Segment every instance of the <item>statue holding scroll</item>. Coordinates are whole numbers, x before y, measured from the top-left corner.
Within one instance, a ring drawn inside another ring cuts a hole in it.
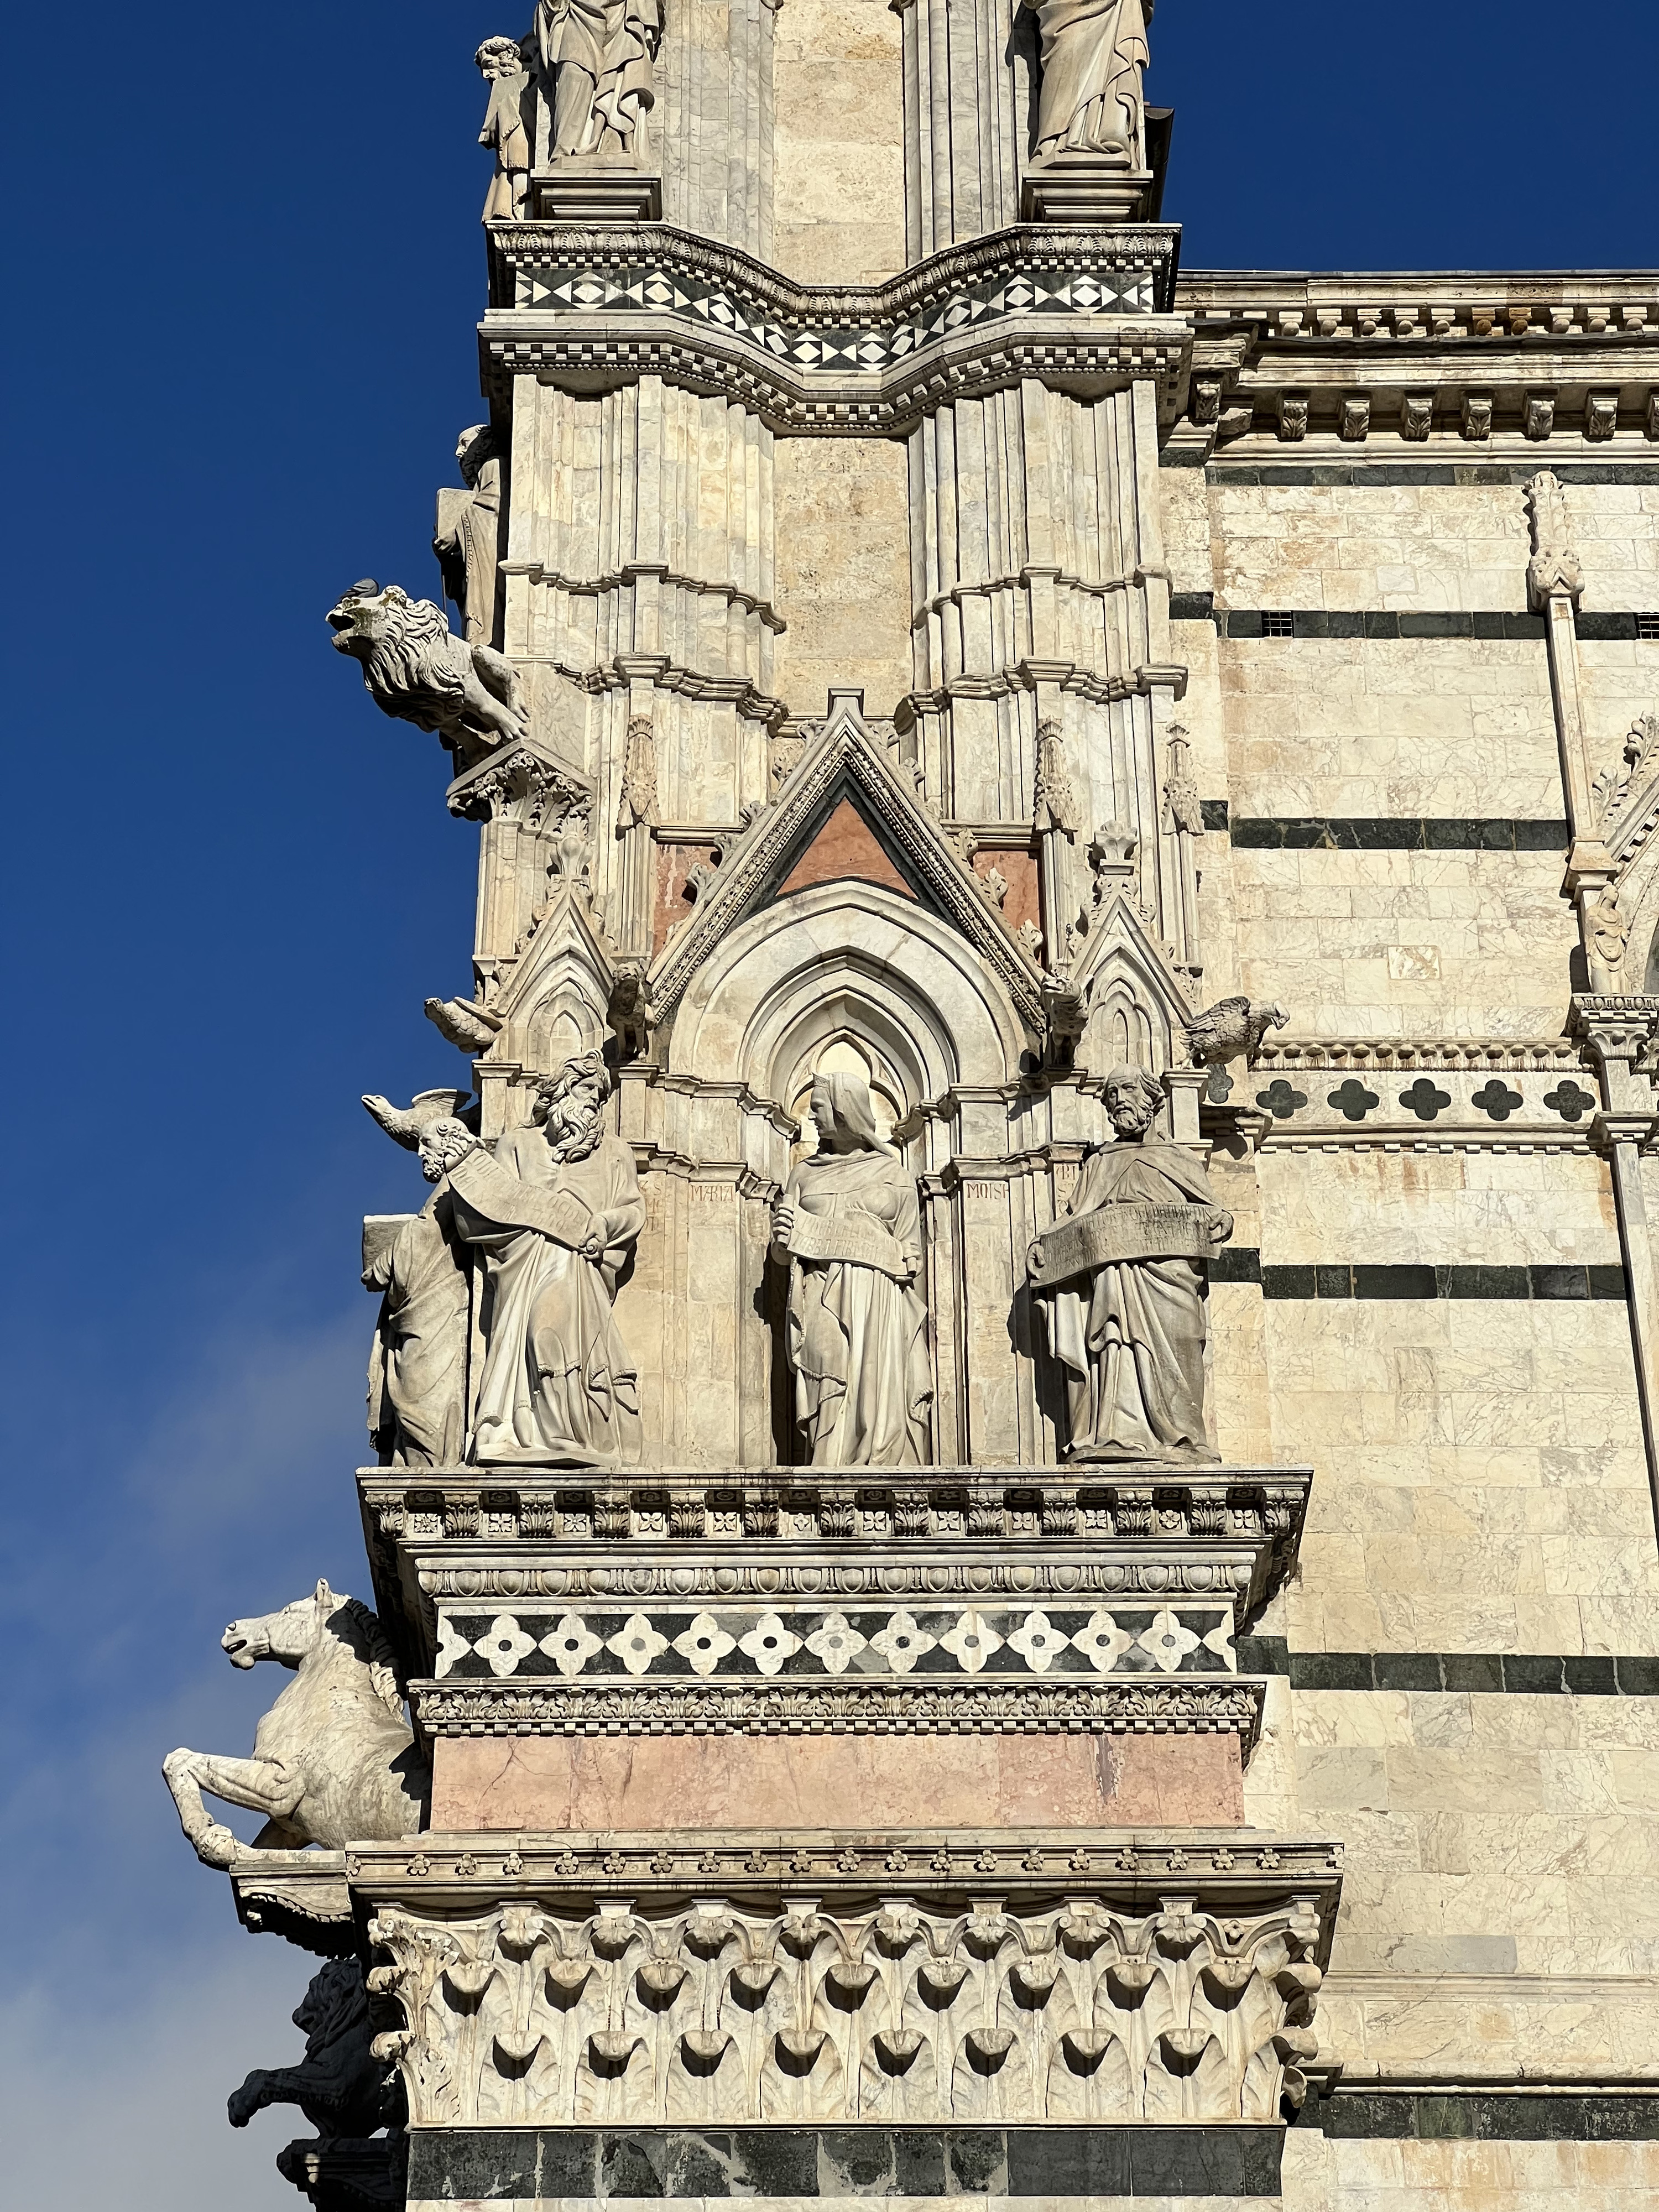
[[[818,1133],[818,1150],[793,1168],[773,1215],[774,1257],[790,1267],[787,1329],[787,1358],[794,1379],[795,1407],[808,1464],[829,1468],[915,1466],[925,1461],[932,1389],[925,1304],[913,1286],[921,1256],[920,1212],[915,1186],[893,1147],[878,1140],[869,1086],[854,1075],[820,1074],[812,1085],[810,1110]]]
[[[1206,1442],[1203,1408],[1208,1252],[1231,1235],[1232,1217],[1217,1205],[1203,1167],[1187,1150],[1149,1134],[1164,1098],[1162,1085],[1146,1069],[1120,1066],[1105,1079],[1104,1100],[1118,1139],[1085,1159],[1069,1214],[1035,1240],[1028,1259],[1029,1280],[1066,1387],[1069,1458],[1089,1461],[1214,1461]]]
[[[604,1467],[629,1465],[637,1454],[638,1377],[616,1325],[612,1307],[617,1277],[643,1224],[644,1213],[630,1146],[604,1129],[604,1107],[611,1085],[600,1054],[578,1056],[538,1087],[532,1125],[507,1133],[490,1152],[477,1145],[447,1168],[456,1233],[485,1256],[486,1275],[482,1304],[483,1364],[472,1424],[471,1461],[477,1465]]]

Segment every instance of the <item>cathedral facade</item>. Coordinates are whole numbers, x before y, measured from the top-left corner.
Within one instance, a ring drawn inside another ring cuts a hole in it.
[[[484,410],[437,505],[443,596],[364,578],[327,621],[479,854],[476,944],[428,1007],[438,1090],[364,1103],[411,1158],[412,1212],[364,1223],[364,1282],[378,1297],[362,1493],[372,1604],[318,1590],[226,1634],[231,1660],[295,1669],[248,1759],[174,1752],[167,1775],[198,1854],[228,1874],[242,1921],[315,1954],[306,2063],[238,2095],[299,2103],[314,2130],[281,2163],[319,2210],[726,2197],[1304,2212],[1647,2206],[1659,2195],[1659,1325],[1650,1210],[1659,1206],[1659,276],[1192,272],[1162,206],[1173,118],[1144,101],[1144,0],[542,0],[528,33],[486,40]],[[252,1844],[211,1817],[210,1796],[265,1816]]]

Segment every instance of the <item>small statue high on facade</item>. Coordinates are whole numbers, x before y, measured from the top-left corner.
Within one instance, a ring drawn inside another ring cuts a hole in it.
[[[797,1164],[773,1212],[774,1258],[790,1267],[786,1343],[807,1462],[815,1467],[901,1467],[924,1463],[932,1389],[925,1304],[914,1286],[922,1253],[916,1188],[893,1147],[878,1140],[869,1086],[855,1076],[834,1073],[817,1076],[811,1087],[810,1111],[818,1133],[818,1152]]]
[[[452,1197],[444,1177],[448,1164],[473,1146],[472,1134],[453,1114],[428,1118],[416,1136],[422,1175],[438,1187],[420,1212],[410,1218],[364,1267],[364,1286],[384,1293],[368,1371],[368,1428],[384,1463],[413,1467],[458,1467],[465,1449],[466,1376],[471,1283],[466,1250],[457,1237]]]
[[[524,214],[529,171],[533,164],[532,77],[520,40],[499,34],[482,42],[474,58],[489,88],[489,102],[478,143],[495,150],[495,167],[483,212],[483,221],[510,220]]]
[[[1207,1325],[1206,1254],[1231,1235],[1232,1216],[1218,1206],[1203,1167],[1187,1149],[1149,1135],[1164,1101],[1163,1085],[1144,1067],[1119,1066],[1106,1077],[1103,1097],[1118,1140],[1086,1158],[1068,1215],[1034,1242],[1027,1263],[1032,1291],[1046,1324],[1049,1350],[1064,1374],[1070,1459],[1213,1462],[1204,1421],[1204,1358]]]
[[[477,424],[461,433],[455,456],[463,477],[465,490],[441,489],[438,495],[438,526],[433,543],[441,567],[446,595],[460,610],[464,639],[469,647],[489,644],[494,634],[501,491],[501,465],[490,424]]]
[[[654,103],[653,65],[663,28],[660,0],[538,0],[534,27],[544,84],[551,86],[551,154],[556,160],[590,157],[638,160],[643,150],[643,117]]]
[[[638,1454],[638,1377],[617,1327],[612,1309],[617,1279],[645,1221],[631,1147],[604,1128],[604,1109],[612,1085],[599,1052],[574,1058],[538,1087],[531,1124],[498,1139],[492,1152],[473,1143],[447,1164],[457,1234],[484,1255],[487,1270],[481,1310],[484,1349],[472,1424],[471,1461],[480,1465],[600,1467],[629,1465]]]
[[[1142,75],[1150,60],[1146,29],[1153,11],[1153,0],[1023,0],[1037,17],[1041,46],[1041,76],[1036,101],[1034,157],[1039,161],[1072,151],[1126,156],[1136,171],[1146,167]]]

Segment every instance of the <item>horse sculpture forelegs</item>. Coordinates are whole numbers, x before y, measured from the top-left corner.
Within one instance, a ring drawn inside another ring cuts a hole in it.
[[[183,1747],[173,1751],[163,1762],[163,1771],[179,1811],[182,1829],[204,1864],[228,1869],[246,1850],[228,1828],[212,1820],[203,1802],[203,1791],[228,1802],[264,1814],[276,1833],[261,1838],[266,1846],[290,1841],[285,1825],[303,1796],[302,1785],[278,1762],[204,1754]]]

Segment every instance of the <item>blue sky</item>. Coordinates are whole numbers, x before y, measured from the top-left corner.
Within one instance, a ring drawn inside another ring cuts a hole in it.
[[[10,820],[4,887],[15,1133],[3,1336],[8,1632],[0,1841],[14,1913],[0,2009],[0,2100],[17,2202],[295,2212],[270,2157],[304,2123],[284,2110],[233,2136],[222,2103],[247,2068],[299,2055],[286,2015],[309,1975],[301,1954],[237,1929],[225,1890],[180,1838],[156,1766],[172,1744],[240,1753],[281,1678],[233,1673],[216,1648],[226,1619],[278,1606],[316,1579],[367,1590],[349,1472],[362,1453],[362,1370],[371,1307],[356,1285],[358,1216],[416,1202],[417,1176],[356,1103],[459,1079],[465,1064],[422,1018],[421,1000],[467,987],[476,833],[445,816],[437,741],[380,716],[330,644],[321,617],[344,584],[366,573],[432,591],[431,506],[460,427],[478,416],[474,323],[483,297],[476,42],[520,18],[471,2],[234,11],[179,1],[147,19],[80,21],[72,49],[39,9],[14,34],[3,96],[8,307]],[[1659,259],[1656,13],[1627,0],[1573,18],[1528,1],[1360,16],[1297,0],[1257,11],[1163,0],[1149,93],[1178,111],[1166,217],[1184,222],[1188,266],[1651,266]]]

